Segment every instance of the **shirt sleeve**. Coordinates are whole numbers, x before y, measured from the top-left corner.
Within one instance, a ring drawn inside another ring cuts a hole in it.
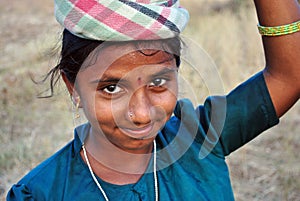
[[[260,72],[248,80],[237,87],[225,97],[211,97],[207,99],[204,105],[205,114],[203,119],[209,119],[209,122],[212,126],[214,133],[219,133],[219,143],[223,153],[221,154],[224,156],[228,155],[245,144],[253,139],[261,133],[271,127],[279,123],[279,120],[277,116],[264,79],[262,72]],[[217,150],[218,154],[220,154],[220,150],[216,146],[215,152]],[[208,126],[207,130],[210,130]]]
[[[34,201],[34,199],[30,191],[26,185],[22,184],[18,184],[13,186],[12,187],[8,193],[6,199],[6,201]]]

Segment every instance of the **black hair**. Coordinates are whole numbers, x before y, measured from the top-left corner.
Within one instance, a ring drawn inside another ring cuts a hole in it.
[[[62,44],[60,56],[60,60],[57,65],[48,72],[45,77],[44,82],[49,78],[50,84],[50,95],[46,97],[52,97],[54,92],[54,88],[58,81],[62,71],[66,76],[71,83],[75,83],[76,77],[83,63],[91,53],[94,50],[100,45],[104,43],[104,41],[91,40],[78,37],[68,31],[69,30],[64,29],[62,36]],[[155,43],[159,43],[166,52],[172,53],[176,61],[177,68],[180,64],[181,41],[179,37],[173,37],[175,38],[155,40]],[[124,43],[133,43],[138,46],[145,44],[149,44],[154,42],[154,40],[146,40],[142,41],[137,41],[115,42],[106,42],[105,46]]]

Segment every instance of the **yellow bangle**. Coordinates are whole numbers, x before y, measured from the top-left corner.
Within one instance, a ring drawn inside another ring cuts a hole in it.
[[[278,36],[290,34],[300,31],[300,19],[299,21],[289,24],[280,26],[268,27],[259,25],[258,23],[257,27],[258,26],[259,33],[264,36]]]

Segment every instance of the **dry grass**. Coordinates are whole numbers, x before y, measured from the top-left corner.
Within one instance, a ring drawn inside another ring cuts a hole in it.
[[[44,56],[43,52],[54,44],[60,30],[54,20],[52,1],[11,0],[8,6],[4,1],[0,1],[0,46],[1,54],[0,61],[1,65],[0,70],[1,93],[0,100],[0,150],[0,200],[4,200],[7,189],[29,170],[72,138],[72,130],[73,126],[69,100],[65,91],[62,86],[56,96],[50,99],[37,99],[36,96],[42,88],[37,87],[30,79],[29,72],[41,76],[51,65],[48,57]],[[183,4],[191,10],[191,21],[184,34],[187,38],[192,38],[205,49],[215,62],[223,83],[225,92],[227,92],[239,83],[263,67],[263,55],[260,37],[257,33],[255,12],[252,4],[244,1],[216,1],[182,0]],[[300,108],[298,103],[282,120],[281,125],[268,131],[230,156],[228,162],[230,166],[232,182],[235,194],[237,200],[281,200],[299,200],[300,188],[300,157],[296,151],[300,151]],[[187,71],[186,74],[195,86],[206,96],[210,91],[201,86],[202,82],[192,73]]]

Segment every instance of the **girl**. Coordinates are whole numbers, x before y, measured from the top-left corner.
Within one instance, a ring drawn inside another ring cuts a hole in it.
[[[299,45],[300,39],[300,7],[296,0],[255,0],[266,57],[266,68],[235,89],[226,96],[214,96],[207,98],[204,104],[194,108],[188,99],[178,100],[178,70],[180,63],[181,42],[178,36],[185,26],[188,19],[187,11],[180,7],[178,1],[158,1],[144,0],[134,1],[56,0],[56,19],[64,26],[62,51],[60,62],[49,74],[52,88],[58,75],[61,75],[76,107],[82,109],[89,122],[75,129],[74,140],[30,172],[10,189],[6,200],[150,200],[234,200],[225,157],[267,129],[277,124],[280,117],[299,99],[300,91],[299,77],[300,73]]]

